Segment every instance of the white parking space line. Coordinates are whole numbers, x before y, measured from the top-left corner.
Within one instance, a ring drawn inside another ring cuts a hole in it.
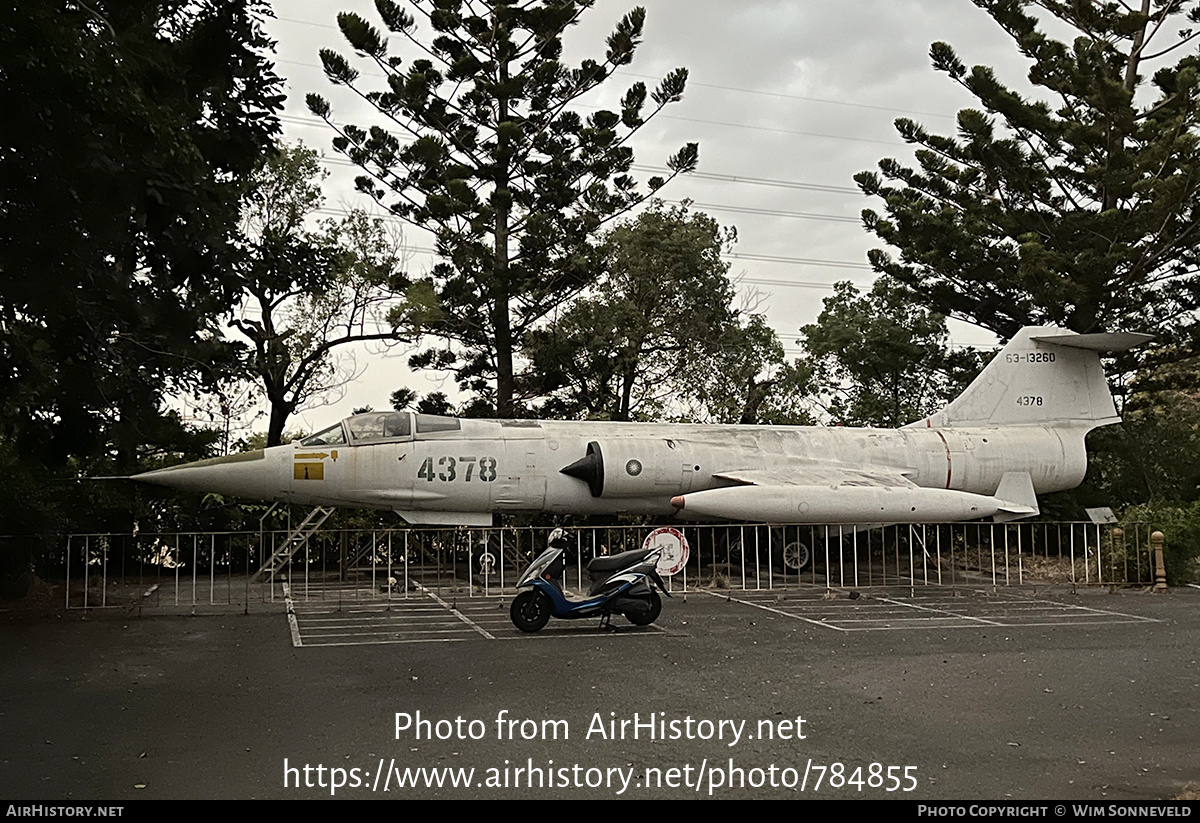
[[[641,627],[626,623],[622,617],[615,615],[613,627],[602,632],[598,628],[599,617],[571,620],[552,619],[545,628],[536,633],[524,634],[515,629],[509,616],[509,605],[512,598],[504,598],[498,601],[493,598],[488,600],[475,599],[467,602],[459,601],[458,608],[480,625],[493,631],[496,635],[495,639],[500,641],[513,640],[574,637],[635,636],[670,633],[668,629],[657,624]]]
[[[439,638],[365,641],[357,642],[332,642],[312,644],[305,644],[310,647],[333,647],[356,646],[385,645],[411,644],[418,643],[444,643],[461,642],[472,639],[471,637],[453,637],[451,638]]]
[[[1076,609],[1094,614],[1109,615],[1124,617],[1137,622],[1162,622],[1156,619],[1123,613],[1110,610],[1104,610],[1087,607],[1074,604],[1057,604],[1064,608]]]
[[[536,641],[562,639],[574,639],[585,638],[596,640],[611,638],[640,637],[648,637],[669,633],[666,629],[653,625],[646,627],[622,627],[609,630],[599,630],[594,627],[588,628],[577,626],[569,627],[565,625],[549,630],[544,629],[534,634],[520,634],[496,638],[501,641]]]
[[[850,631],[818,620],[810,619],[794,613],[763,605],[749,600],[732,597],[731,595],[725,595],[715,592],[707,592],[712,596],[726,599],[727,601],[734,602],[777,614],[839,631]]]
[[[336,631],[324,632],[319,635],[310,634],[310,638],[322,639],[323,641],[337,637],[380,637],[410,639],[437,639],[437,635],[446,635],[455,636],[462,635],[462,629],[429,629],[420,631],[407,630],[403,631]],[[308,645],[315,645],[311,641]]]
[[[371,606],[351,605],[338,609],[328,601],[297,605],[293,600],[289,607],[289,624],[292,628],[294,645],[307,647],[328,646],[359,646],[419,643],[460,642],[477,636],[489,640],[519,640],[651,636],[670,632],[659,624],[643,627],[616,625],[610,630],[598,631],[596,625],[599,618],[573,621],[556,620],[536,634],[522,634],[513,627],[508,612],[510,598],[474,598],[451,603],[433,591],[423,588],[417,597],[388,601]]]
[[[475,637],[477,629],[465,622],[444,602],[420,597],[379,603],[373,606],[355,605],[340,609],[333,608],[329,601],[305,604],[298,607],[292,604],[289,609],[289,620],[294,626],[294,644],[308,647],[460,642]]]
[[[423,600],[398,601],[384,602],[368,607],[344,608],[340,609],[323,607],[317,608],[297,606],[296,613],[315,619],[322,619],[322,616],[338,616],[342,617],[360,615],[368,616],[386,613],[388,609],[402,610],[406,613],[417,614],[444,614],[446,610],[436,604]]]
[[[804,622],[842,632],[916,630],[981,627],[1057,627],[1118,624],[1140,622],[1162,622],[1151,618],[1068,603],[1011,596],[999,598],[981,593],[977,596],[940,593],[923,593],[910,599],[869,593],[849,603],[843,596],[831,601],[809,590],[789,599],[776,592],[744,592],[740,598],[710,591],[715,596]],[[773,605],[764,604],[768,598]]]
[[[884,597],[878,597],[877,599],[883,602],[890,603],[899,606],[939,613],[946,616],[950,616],[967,620],[975,620],[981,623],[991,625],[1000,625],[993,621],[961,614],[943,609],[938,609],[909,602],[900,601]]]
[[[470,626],[476,631],[484,637],[490,640],[496,640],[495,636],[490,633],[464,615],[461,611],[447,603],[438,595],[421,584],[417,583],[417,587],[436,602],[452,612],[458,619]]]
[[[289,584],[285,581],[283,584],[283,590],[291,637],[294,647],[298,647],[302,646],[302,642],[292,599],[290,595],[290,591]]]

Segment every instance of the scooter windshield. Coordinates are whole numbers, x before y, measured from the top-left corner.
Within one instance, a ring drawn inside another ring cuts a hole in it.
[[[561,549],[553,548],[549,548],[536,558],[520,577],[516,585],[519,588],[529,581],[540,576],[561,552]]]

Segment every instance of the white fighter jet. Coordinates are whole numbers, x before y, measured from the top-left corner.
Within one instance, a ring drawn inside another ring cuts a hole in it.
[[[936,414],[898,429],[460,419],[402,412],[360,413],[292,444],[151,471],[132,479],[180,489],[304,504],[393,510],[411,524],[490,526],[496,513],[632,514],[787,524],[882,524],[1020,519],[1038,514],[1037,494],[1076,487],[1086,470],[1085,434],[1094,428],[1120,422],[1100,362],[1099,351],[1122,351],[1150,340],[1150,336],[1130,333],[1078,334],[1051,327],[1025,327],[1004,347],[962,395]]]

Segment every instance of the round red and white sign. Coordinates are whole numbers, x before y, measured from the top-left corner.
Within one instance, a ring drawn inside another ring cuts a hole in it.
[[[648,550],[661,548],[663,552],[657,564],[657,571],[664,577],[674,575],[684,568],[688,560],[690,551],[688,542],[681,532],[673,528],[660,528],[651,532],[644,541],[642,546],[643,550]]]

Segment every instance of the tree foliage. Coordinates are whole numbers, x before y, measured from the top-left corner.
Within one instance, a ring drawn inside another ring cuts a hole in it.
[[[404,387],[394,391],[390,396],[390,402],[393,409],[399,411],[411,409],[420,414],[439,415],[448,416],[454,414],[455,410],[444,392],[429,392],[424,397],[420,397],[418,392],[408,387]]]
[[[680,410],[674,415],[682,420],[713,423],[808,423],[808,419],[784,420],[779,418],[780,403],[775,400],[784,368],[783,346],[763,315],[741,308],[732,311],[732,304],[724,327],[710,329],[708,351],[681,364],[679,371],[672,375],[672,382],[679,388],[673,400]]]
[[[945,317],[914,305],[913,294],[885,276],[877,279],[870,292],[863,295],[849,282],[836,283],[834,295],[826,298],[817,322],[801,328],[806,354],[799,369],[808,379],[808,389],[833,423],[858,426],[899,427],[934,412],[962,392],[984,365],[973,350],[950,348]]]
[[[976,97],[980,107],[959,111],[957,135],[940,136],[905,118],[895,123],[903,139],[917,146],[915,168],[888,158],[879,164],[881,174],[864,172],[855,177],[864,193],[884,198],[887,216],[864,210],[865,227],[898,251],[898,259],[879,249],[869,255],[875,269],[912,288],[914,298],[931,309],[974,322],[1007,339],[1023,324],[1052,324],[1080,332],[1122,330],[1158,332],[1168,357],[1185,358],[1200,352],[1200,272],[1200,88],[1197,83],[1200,6],[1191,0],[1128,3],[1009,0],[975,0],[1005,31],[1030,63],[1028,95],[1008,87],[987,67],[966,68],[949,44],[935,43],[930,50],[933,66]],[[1067,27],[1077,35],[1071,43],[1048,36],[1044,22]]]
[[[689,213],[687,205],[668,208],[656,201],[649,210],[607,232],[599,246],[600,282],[576,302],[551,325],[531,333],[528,353],[536,373],[543,376],[542,392],[552,395],[541,411],[548,416],[621,420],[651,420],[664,416],[736,422],[742,416],[752,381],[762,372],[765,359],[782,360],[782,349],[761,317],[743,316],[734,306],[734,288],[721,255],[736,240],[736,232],[701,213]]]
[[[413,365],[455,369],[460,384],[491,404],[500,416],[517,416],[522,393],[514,359],[530,329],[593,280],[589,240],[603,224],[647,196],[630,174],[633,158],[630,140],[654,114],[682,97],[687,71],[672,70],[652,93],[639,81],[626,92],[617,111],[599,110],[585,117],[571,106],[631,61],[642,34],[644,10],[637,8],[617,22],[602,59],[585,59],[572,69],[562,62],[562,37],[593,4],[592,0],[560,0],[520,3],[510,0],[415,0],[404,7],[390,0],[375,0],[383,25],[417,58],[406,63],[379,30],[354,13],[339,14],[339,27],[351,47],[386,78],[381,89],[371,89],[350,61],[328,48],[320,53],[329,80],[352,90],[384,116],[388,127],[334,124],[331,105],[317,94],[308,96],[309,109],[339,130],[333,146],[366,172],[357,179],[359,188],[403,218],[434,233],[440,261],[431,273],[443,313],[427,329],[455,346],[414,358]],[[667,161],[671,176],[695,168],[698,152],[690,143]],[[666,182],[658,176],[648,182],[652,191]],[[429,31],[418,32],[418,17]]]
[[[1065,493],[1054,503],[1067,517],[1076,517],[1086,506],[1108,506],[1118,509],[1143,503],[1188,505],[1200,502],[1200,392],[1159,388],[1174,381],[1172,375],[1161,372],[1184,371],[1193,372],[1200,366],[1200,362],[1193,360],[1161,367],[1140,375],[1133,383],[1122,413],[1122,426],[1106,427],[1091,433],[1088,441],[1090,456],[1087,476],[1079,489]]]
[[[40,3],[9,16],[1,32],[4,108],[0,168],[4,219],[0,223],[0,264],[4,341],[0,379],[8,433],[46,462],[60,465],[69,455],[96,454],[115,440],[127,467],[164,390],[208,357],[216,315],[232,298],[226,276],[240,193],[237,178],[250,170],[278,128],[274,115],[282,99],[265,53],[270,46],[259,25],[267,9],[260,3],[177,2]]]
[[[396,295],[410,285],[402,273],[403,255],[401,239],[388,232],[383,222],[355,209],[342,221],[326,220],[313,226],[314,213],[325,203],[320,184],[324,176],[316,151],[297,144],[271,153],[253,177],[243,210],[244,260],[240,270],[244,298],[232,323],[252,345],[244,366],[264,390],[270,409],[267,444],[279,445],[289,417],[304,404],[341,387],[356,376],[353,361],[338,363],[334,354],[349,344],[402,339],[404,331],[388,322],[389,311],[399,300]],[[395,314],[396,323],[403,322],[403,308]]]
[[[132,469],[141,451],[187,446],[178,420],[162,412],[164,393],[207,378],[210,360],[222,356],[216,322],[235,297],[229,278],[242,182],[277,132],[281,85],[268,60],[271,44],[261,29],[266,3],[192,0],[48,2],[11,6],[0,29],[0,305],[0,434],[6,455],[21,460],[33,477],[69,473],[103,460],[120,472]],[[46,512],[42,494],[3,507],[16,517],[23,506]]]

